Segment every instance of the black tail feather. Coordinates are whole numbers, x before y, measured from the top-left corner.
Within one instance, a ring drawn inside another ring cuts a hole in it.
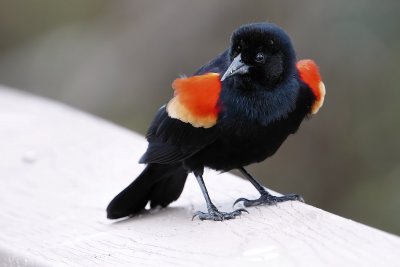
[[[112,219],[116,219],[135,214],[144,209],[149,200],[152,208],[158,205],[166,206],[177,199],[180,195],[182,191],[188,174],[181,164],[148,164],[141,174],[126,188],[115,197],[110,203],[107,208],[107,218]]]

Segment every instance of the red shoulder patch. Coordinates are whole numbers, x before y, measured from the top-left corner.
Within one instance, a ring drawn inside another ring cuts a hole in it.
[[[312,107],[311,112],[313,114],[317,113],[319,109],[323,104],[326,91],[325,92],[325,87],[320,74],[319,69],[317,65],[314,61],[309,59],[299,60],[296,65],[299,72],[300,77],[311,89],[316,99]]]
[[[172,86],[175,91],[174,98],[167,104],[167,111],[170,117],[178,119],[185,122],[190,123],[195,127],[200,127],[209,128],[216,124],[219,112],[218,101],[221,89],[220,75],[217,73],[206,73],[208,74],[198,75],[186,78],[177,78],[172,84]]]

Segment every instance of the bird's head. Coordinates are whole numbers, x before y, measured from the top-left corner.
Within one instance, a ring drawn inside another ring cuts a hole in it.
[[[221,81],[228,79],[238,79],[242,81],[252,81],[264,87],[270,88],[274,87],[277,83],[295,72],[295,64],[296,59],[294,50],[289,37],[281,28],[274,24],[268,23],[254,23],[241,26],[233,32],[231,39],[231,44],[229,53],[231,64],[223,75]]]

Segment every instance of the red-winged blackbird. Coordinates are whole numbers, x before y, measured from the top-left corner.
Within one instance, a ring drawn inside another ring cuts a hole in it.
[[[297,62],[294,49],[287,34],[276,25],[268,23],[256,23],[241,26],[232,34],[230,47],[201,68],[191,77],[176,79],[172,85],[176,93],[168,104],[160,108],[149,128],[146,136],[149,143],[147,150],[139,162],[148,164],[139,177],[113,199],[107,208],[107,218],[115,219],[138,213],[150,202],[151,208],[160,205],[165,207],[179,197],[183,189],[188,173],[192,172],[196,177],[206,201],[208,212],[196,212],[194,216],[198,216],[202,220],[222,220],[234,218],[246,210],[240,209],[231,212],[220,212],[211,201],[202,177],[205,166],[222,172],[237,169],[250,181],[261,194],[260,198],[253,200],[239,198],[235,203],[242,201],[245,207],[263,204],[272,204],[289,200],[303,200],[299,195],[293,194],[279,197],[271,195],[243,167],[264,160],[273,155],[289,135],[297,131],[301,122],[309,115],[316,113],[323,103],[325,91],[317,66],[312,60],[301,60]]]

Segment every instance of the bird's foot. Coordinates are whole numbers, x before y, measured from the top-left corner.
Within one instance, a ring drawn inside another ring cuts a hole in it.
[[[200,220],[208,220],[221,221],[226,220],[233,219],[238,216],[239,216],[244,212],[248,213],[248,211],[244,209],[239,209],[235,210],[232,212],[220,212],[216,207],[212,207],[208,209],[208,213],[198,211],[193,215],[192,220],[197,216],[198,216]]]
[[[304,202],[304,200],[300,195],[296,194],[291,194],[280,196],[274,196],[265,191],[265,193],[262,193],[260,197],[259,198],[254,200],[250,200],[245,198],[240,198],[235,201],[233,205],[234,207],[238,202],[243,202],[243,206],[247,207],[262,205],[275,205],[279,202],[291,201],[295,200],[299,201]]]

